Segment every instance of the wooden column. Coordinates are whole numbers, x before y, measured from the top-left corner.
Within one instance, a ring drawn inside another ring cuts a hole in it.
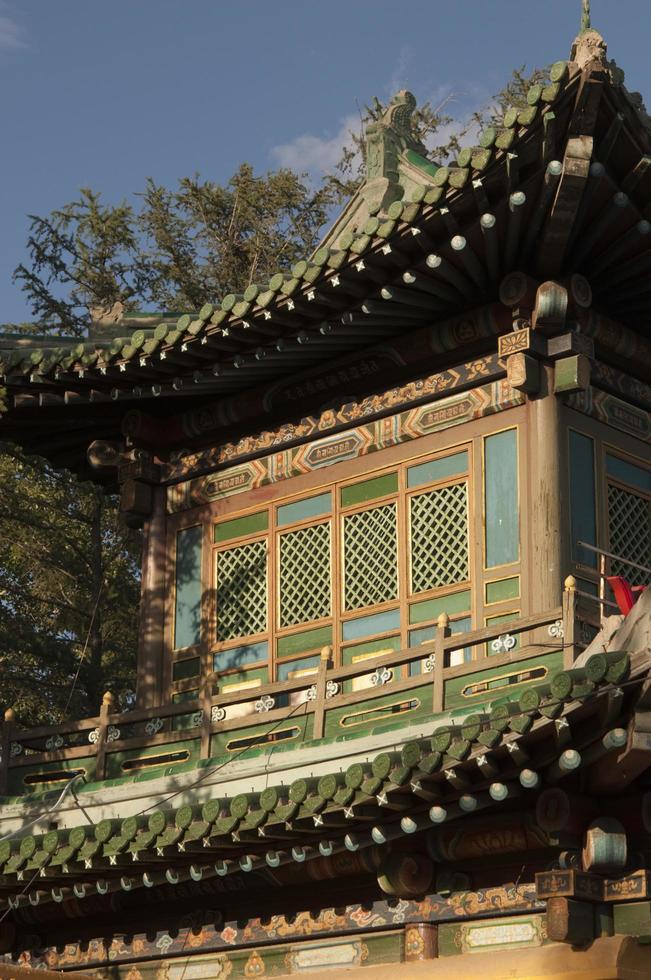
[[[432,707],[433,713],[441,713],[444,708],[444,679],[445,657],[445,641],[451,634],[449,617],[445,612],[438,616],[435,643],[435,655],[434,668],[432,674],[433,690]]]
[[[16,719],[15,713],[12,708],[8,708],[5,712],[0,737],[0,795],[6,795],[8,791],[9,771],[9,767],[11,755],[11,743],[15,731]]]
[[[576,579],[572,576],[568,576],[564,582],[563,605],[563,665],[565,669],[572,667],[577,656],[576,641]]]
[[[153,492],[153,508],[151,516],[145,525],[143,545],[140,620],[137,672],[137,699],[139,707],[155,707],[163,703],[165,594],[166,554],[166,520],[165,505],[166,491],[164,487],[154,487]]]
[[[325,712],[327,696],[327,673],[331,664],[332,650],[330,646],[324,646],[321,651],[316,683],[315,707],[312,738],[316,739],[323,738],[325,729]]]
[[[560,605],[564,578],[569,559],[568,534],[569,529],[564,523],[564,515],[567,511],[567,503],[564,499],[562,436],[559,401],[553,392],[553,367],[544,364],[541,371],[541,389],[539,395],[531,398],[528,403],[529,467],[529,491],[528,500],[522,493],[523,526],[529,542],[529,559],[532,612],[540,612]]]
[[[104,780],[106,771],[106,747],[109,728],[108,719],[113,709],[113,697],[110,692],[106,692],[103,696],[99,718],[100,718],[98,736],[96,747],[96,761],[95,778],[98,780]]]

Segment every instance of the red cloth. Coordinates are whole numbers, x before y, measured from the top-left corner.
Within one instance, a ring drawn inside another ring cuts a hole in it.
[[[608,576],[607,581],[610,586],[621,613],[625,616],[630,612],[640,595],[646,588],[646,586],[631,586],[626,579],[621,576]]]

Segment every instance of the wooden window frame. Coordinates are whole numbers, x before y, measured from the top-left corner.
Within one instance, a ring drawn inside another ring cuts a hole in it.
[[[523,572],[528,545],[521,514],[519,561],[497,568],[484,569],[484,438],[513,427],[517,431],[519,500],[525,499],[525,406],[518,406],[496,416],[484,417],[455,428],[425,436],[348,461],[332,464],[315,471],[220,499],[180,513],[167,515],[168,564],[166,601],[164,689],[173,694],[199,687],[202,691],[214,681],[213,658],[218,651],[268,641],[268,659],[219,672],[220,679],[266,669],[269,682],[276,678],[278,664],[309,657],[319,650],[310,648],[280,657],[277,652],[277,639],[332,625],[333,662],[339,666],[345,649],[368,641],[400,636],[400,647],[408,647],[410,631],[430,625],[430,620],[409,624],[409,606],[431,598],[440,598],[462,591],[470,591],[468,611],[453,613],[452,619],[469,617],[473,628],[484,622],[485,615],[511,611],[514,599],[485,605],[485,582],[520,575],[520,597],[515,602],[525,615],[529,611],[528,588]],[[465,482],[467,486],[469,580],[409,595],[410,498],[436,488]],[[396,501],[398,529],[398,599],[343,613],[341,561],[343,526],[342,515],[382,505],[389,501]],[[280,534],[330,520],[333,588],[331,617],[279,629],[277,588]],[[268,631],[216,644],[215,564],[217,551],[267,537],[270,544],[268,563]],[[179,652],[172,649],[174,560],[171,545],[178,530],[201,522],[204,527],[202,566],[202,615],[201,643]],[[440,478],[416,487],[407,487],[407,469],[427,461],[465,451],[469,452],[467,473]],[[398,471],[398,491],[342,508],[340,489],[393,471]],[[387,632],[344,641],[340,630],[344,622],[394,609],[400,612],[400,627]],[[281,506],[321,494],[332,490],[331,512],[277,526],[277,510]],[[269,530],[214,543],[215,523],[254,514],[268,508]],[[172,682],[172,663],[198,656],[201,660],[201,676]]]

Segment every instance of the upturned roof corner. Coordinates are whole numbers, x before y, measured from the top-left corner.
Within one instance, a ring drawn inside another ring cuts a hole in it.
[[[438,165],[428,159],[426,147],[418,138],[413,127],[413,117],[417,104],[415,96],[407,90],[400,90],[392,98],[381,114],[367,125],[364,138],[364,158],[366,173],[364,181],[320,244],[330,246],[338,244],[346,231],[358,232],[373,215],[386,214],[393,203],[409,198],[415,188],[429,185],[434,175],[439,169]]]
[[[641,94],[637,92],[629,91],[625,85],[625,73],[614,60],[607,57],[608,46],[602,34],[592,26],[589,0],[583,0],[583,10],[581,24],[581,30],[573,42],[570,55],[570,63],[580,72],[605,72],[613,85],[620,87],[628,100],[637,112],[641,122],[647,130],[651,132],[651,117],[648,113]]]
[[[366,128],[365,141],[365,157],[367,176],[361,192],[369,204],[378,204],[381,210],[386,210],[389,205],[403,196],[403,188],[401,184],[399,163],[401,154],[406,150],[411,150],[423,157],[427,151],[415,135],[412,129],[412,118],[417,104],[414,95],[409,91],[401,90],[393,97],[380,118],[370,123]]]

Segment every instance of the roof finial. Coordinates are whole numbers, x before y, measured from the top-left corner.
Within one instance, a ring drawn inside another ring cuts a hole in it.
[[[590,0],[582,0],[582,8],[581,31],[591,30],[591,19]]]

